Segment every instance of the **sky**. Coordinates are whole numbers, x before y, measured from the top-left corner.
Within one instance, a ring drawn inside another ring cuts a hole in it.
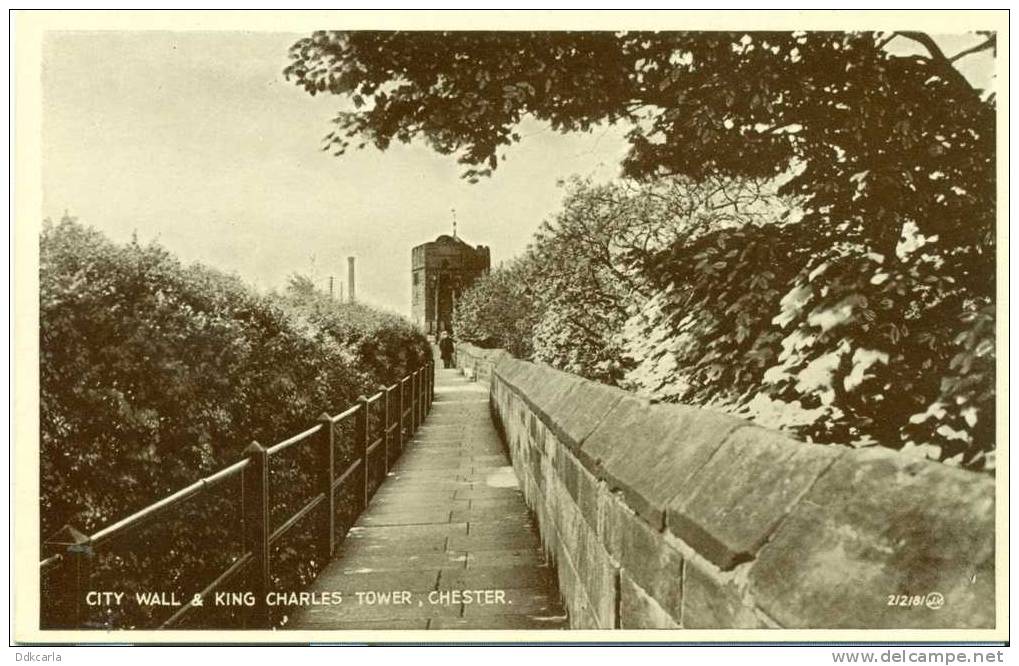
[[[65,211],[117,241],[157,241],[188,262],[197,261],[237,274],[260,289],[280,288],[294,271],[311,276],[323,290],[330,276],[346,281],[346,256],[356,256],[358,300],[410,315],[410,248],[449,231],[455,207],[460,238],[491,247],[493,266],[520,253],[543,220],[555,214],[565,193],[559,183],[574,174],[605,181],[617,175],[626,149],[624,126],[598,127],[589,133],[561,135],[532,120],[521,124],[522,142],[510,148],[494,177],[472,185],[461,179],[462,166],[419,143],[351,151],[339,158],[319,149],[342,100],[330,95],[312,97],[282,77],[288,47],[303,34],[251,32],[108,32],[48,32],[43,46],[43,214],[57,220]],[[963,64],[985,80],[986,60],[974,57]],[[950,54],[972,39],[940,40]]]
[[[556,183],[574,173],[605,180],[616,175],[625,149],[622,127],[599,128],[589,134],[560,135],[534,122],[521,126],[522,143],[511,149],[493,178],[472,185],[461,179],[462,168],[452,156],[441,156],[422,144],[394,144],[384,153],[370,147],[338,157],[319,149],[341,101],[336,96],[311,96],[283,78],[287,49],[301,34],[111,32],[103,33],[51,33],[44,42],[43,101],[43,214],[57,219],[66,211],[118,241],[127,241],[135,231],[142,242],[155,239],[186,261],[199,261],[233,273],[263,289],[282,286],[293,271],[311,275],[325,289],[330,275],[346,281],[346,256],[357,256],[357,293],[359,300],[410,315],[410,248],[451,231],[452,208],[456,208],[459,236],[472,244],[490,245],[494,265],[521,252],[542,220],[557,210],[565,191]]]

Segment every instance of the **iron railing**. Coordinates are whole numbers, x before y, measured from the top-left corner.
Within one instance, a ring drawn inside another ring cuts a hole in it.
[[[273,624],[272,607],[266,601],[273,573],[272,546],[317,509],[321,523],[313,530],[323,562],[332,557],[343,535],[338,535],[336,516],[338,493],[356,481],[357,515],[366,509],[373,493],[370,466],[382,449],[382,468],[387,475],[394,455],[399,455],[428,412],[434,397],[435,361],[429,361],[391,386],[384,386],[371,397],[361,396],[354,405],[334,417],[323,412],[315,426],[267,448],[254,441],[244,450],[244,458],[88,536],[68,524],[43,544],[45,557],[40,561],[40,576],[50,576],[48,588],[59,597],[41,605],[41,628],[103,628],[90,623],[86,596],[90,590],[91,561],[101,551],[143,525],[149,524],[185,502],[237,478],[240,483],[240,506],[243,552],[226,568],[196,593],[203,600],[247,571],[249,589],[256,601],[243,621],[245,626],[269,629]],[[273,530],[270,521],[271,459],[292,447],[311,447],[318,470],[315,482],[318,492]],[[334,442],[341,426],[353,420],[355,460],[337,474]],[[191,602],[183,604],[161,622],[158,628],[173,628],[202,605]],[[370,427],[373,419],[380,421],[377,428]]]

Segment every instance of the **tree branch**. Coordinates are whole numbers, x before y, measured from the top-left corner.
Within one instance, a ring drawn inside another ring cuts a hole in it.
[[[961,72],[955,68],[952,60],[948,58],[930,35],[922,32],[908,31],[899,31],[895,34],[917,42],[925,48],[929,55],[929,62],[939,69],[943,75],[974,95],[977,92]]]
[[[934,40],[927,33],[912,31],[897,31],[895,35],[901,36],[921,44],[928,52],[933,60],[948,62],[948,59]]]
[[[964,50],[949,58],[949,62],[953,63],[971,54],[990,49],[996,49],[996,35],[993,35],[980,44]]]
[[[898,33],[893,32],[883,39],[876,44],[877,51],[882,49],[897,36],[899,36]]]

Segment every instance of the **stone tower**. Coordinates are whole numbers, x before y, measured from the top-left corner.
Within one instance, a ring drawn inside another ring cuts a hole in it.
[[[433,336],[439,331],[452,329],[452,315],[457,299],[479,277],[488,273],[490,266],[490,252],[487,246],[474,247],[455,236],[441,235],[435,240],[412,248],[412,316],[415,323],[426,333]]]

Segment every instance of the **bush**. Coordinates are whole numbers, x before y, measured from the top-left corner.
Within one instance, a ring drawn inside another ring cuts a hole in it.
[[[717,180],[697,184],[677,179],[661,179],[643,184],[621,182],[599,185],[574,180],[558,216],[540,229],[524,257],[463,297],[457,329],[467,336],[503,334],[529,358],[595,380],[636,391],[660,401],[706,406],[748,417],[766,426],[785,429],[810,442],[915,449],[932,458],[977,469],[994,467],[994,376],[995,358],[992,239],[976,242],[922,235],[917,224],[905,224],[893,254],[880,254],[864,236],[834,233],[803,216],[799,200],[776,196],[779,180],[763,183]],[[515,330],[503,321],[523,309],[529,314]]]
[[[353,355],[353,365],[380,383],[391,384],[409,373],[431,358],[431,349],[425,337],[406,319],[396,314],[380,311],[358,303],[342,303],[334,301],[324,294],[309,288],[310,281],[302,276],[293,275],[287,290],[276,299],[279,304],[295,322],[311,331],[318,338],[339,346]]]
[[[766,426],[786,429],[811,442],[918,449],[929,457],[974,468],[994,467],[994,307],[989,296],[964,287],[944,271],[939,256],[945,251],[934,239],[905,235],[895,256],[883,256],[854,241],[830,241],[802,223],[721,231],[656,253],[640,269],[656,286],[656,293],[628,323],[626,353],[639,362],[626,378],[630,387],[669,401],[710,406],[748,417]]]
[[[454,317],[454,328],[457,339],[485,348],[502,348],[521,358],[530,358],[533,352],[533,328],[539,315],[537,300],[529,288],[528,265],[523,261],[515,261],[504,267],[499,267],[476,281],[470,290],[465,292],[457,302]]]
[[[312,293],[304,299],[255,293],[236,278],[199,265],[185,266],[158,245],[115,245],[99,233],[65,218],[57,225],[45,225],[40,248],[40,394],[41,534],[43,540],[68,523],[89,534],[200,478],[239,460],[246,445],[254,439],[268,446],[308,427],[324,410],[335,415],[362,394],[373,394],[382,383],[391,383],[429,357],[427,341],[402,319],[358,305],[335,305]],[[236,487],[232,494],[182,508],[175,521],[169,518],[95,565],[95,577],[109,586],[94,589],[165,589],[176,584],[185,594],[196,592],[232,562],[228,544],[237,544]],[[315,478],[306,455],[287,460],[276,504],[294,504]],[[307,579],[312,568],[308,554],[292,547],[279,555],[294,560],[279,570],[299,571]],[[105,618],[120,627],[145,623],[146,617]]]

